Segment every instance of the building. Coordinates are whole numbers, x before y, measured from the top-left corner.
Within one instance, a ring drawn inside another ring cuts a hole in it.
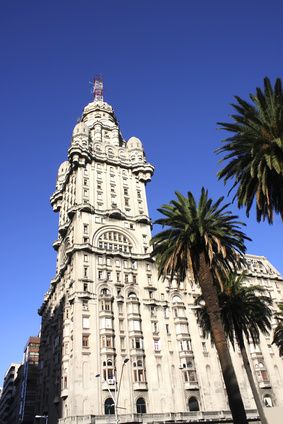
[[[38,394],[39,390],[38,385],[38,377],[39,371],[38,367],[39,361],[39,354],[40,338],[33,336],[29,338],[24,351],[24,359],[22,367],[22,376],[20,385],[20,389],[18,401],[18,419],[17,423],[28,424],[33,424],[37,406],[38,402]]]
[[[13,403],[15,395],[15,381],[17,377],[18,371],[20,367],[20,364],[12,363],[6,373],[4,377],[3,387],[1,396],[0,401],[0,424],[14,424],[12,420],[13,410]]]
[[[0,424],[33,424],[37,406],[38,404],[38,394],[39,390],[38,385],[38,368],[39,352],[40,338],[33,336],[29,338],[24,350],[23,364],[12,364],[9,369],[4,379],[4,384],[3,395],[0,399]]]
[[[101,81],[95,81],[94,100],[85,107],[80,122],[75,126],[67,159],[59,168],[55,191],[51,198],[52,209],[59,214],[58,237],[53,246],[57,252],[56,273],[39,311],[42,316],[40,357],[41,381],[40,408],[37,414],[48,415],[48,424],[77,422],[85,424],[111,422],[115,400],[119,407],[115,409],[124,422],[141,421],[145,422],[229,417],[228,404],[216,351],[202,335],[196,321],[194,302],[200,291],[189,274],[180,287],[174,282],[158,280],[156,267],[150,255],[151,222],[148,213],[145,185],[151,180],[154,169],[146,160],[141,142],[136,136],[124,141],[112,107],[103,100]],[[268,406],[283,405],[283,381],[282,362],[270,336],[261,340],[258,346],[250,346],[250,354],[262,401]],[[247,260],[250,281],[264,285],[275,303],[283,300],[283,279],[265,258],[248,255]],[[231,352],[245,403],[250,416],[256,416],[255,406],[238,350]]]

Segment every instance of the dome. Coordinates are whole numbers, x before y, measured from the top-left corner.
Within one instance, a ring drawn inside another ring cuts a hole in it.
[[[63,176],[68,172],[70,165],[69,161],[64,161],[60,166],[58,170],[58,177]]]
[[[143,148],[141,141],[136,137],[132,137],[128,140],[127,144],[127,148],[132,150],[133,149],[137,149],[142,150]]]
[[[77,123],[75,127],[74,128],[73,133],[73,137],[81,135],[88,135],[89,133],[89,129],[85,123],[81,121],[82,122]]]
[[[57,180],[56,184],[56,188],[57,190],[61,189],[63,183],[65,179],[66,175],[68,172],[70,167],[70,163],[68,161],[64,161],[60,166],[58,170]]]

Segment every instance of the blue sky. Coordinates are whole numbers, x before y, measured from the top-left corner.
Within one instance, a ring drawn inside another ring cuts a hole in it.
[[[28,336],[37,334],[41,322],[36,313],[55,270],[55,253],[51,246],[57,235],[58,216],[52,212],[48,199],[54,190],[57,168],[66,158],[72,130],[83,108],[91,99],[89,82],[95,74],[102,74],[105,87],[105,98],[115,109],[125,138],[135,135],[143,141],[148,160],[156,166],[156,173],[148,188],[148,201],[152,219],[157,217],[156,208],[173,198],[175,189],[184,192],[190,190],[198,196],[201,186],[207,187],[214,199],[228,192],[223,183],[217,181],[218,159],[214,153],[224,135],[217,127],[216,122],[226,120],[233,109],[229,106],[235,94],[246,98],[267,74],[273,81],[277,76],[282,77],[283,64],[282,45],[282,21],[283,5],[280,0],[195,1],[185,0],[91,0],[44,0],[2,0],[0,17],[1,85],[1,179],[2,183],[1,232],[2,246],[1,263],[0,336],[2,348],[0,354],[0,382],[10,362],[21,360],[24,346]],[[248,221],[241,211],[240,216],[247,224],[246,232],[253,240],[248,246],[248,252],[266,256],[283,273],[282,248],[282,224],[278,218],[272,227],[265,223],[257,224],[253,215]]]

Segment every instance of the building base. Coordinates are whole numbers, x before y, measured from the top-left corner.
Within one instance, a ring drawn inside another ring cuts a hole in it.
[[[183,424],[188,423],[192,424],[197,423],[211,423],[209,424],[218,423],[233,423],[232,416],[230,411],[198,411],[194,412],[167,413],[127,414],[119,415],[118,419],[113,415],[100,415],[74,416],[60,419],[58,424],[110,424],[119,422],[119,424],[127,423],[128,424],[145,423],[150,424],[163,424],[176,423]],[[261,424],[256,410],[247,410],[248,422],[256,424]]]

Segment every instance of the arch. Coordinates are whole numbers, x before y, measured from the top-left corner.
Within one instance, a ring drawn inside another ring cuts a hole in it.
[[[182,300],[179,294],[174,294],[172,298],[172,302],[175,303],[182,303]]]
[[[131,299],[137,299],[137,295],[134,291],[130,291],[128,294],[128,298]]]
[[[146,404],[144,398],[141,397],[137,399],[136,403],[137,413],[143,414],[146,413]]]
[[[114,157],[114,152],[113,148],[108,148],[107,151],[108,156],[110,157]],[[113,170],[114,173],[114,169],[110,169],[112,171]]]
[[[94,235],[92,239],[92,244],[101,251],[104,251],[116,253],[130,253],[130,250],[137,249],[137,244],[136,240],[133,235],[121,228],[121,227],[109,225],[99,229]]]
[[[195,396],[191,396],[188,401],[189,412],[190,411],[199,411],[199,404],[198,400]]]
[[[100,294],[102,296],[110,296],[111,294],[109,289],[104,287],[104,288],[101,289]]]
[[[266,394],[263,396],[264,406],[267,407],[273,407],[273,402],[272,398],[270,394]]]
[[[93,147],[96,152],[101,153],[103,152],[102,147],[103,146],[99,143],[95,143]],[[100,170],[102,169],[102,168],[101,164],[97,164],[96,168]]]
[[[104,411],[105,415],[114,414],[115,412],[114,403],[112,398],[107,398],[104,403]]]

